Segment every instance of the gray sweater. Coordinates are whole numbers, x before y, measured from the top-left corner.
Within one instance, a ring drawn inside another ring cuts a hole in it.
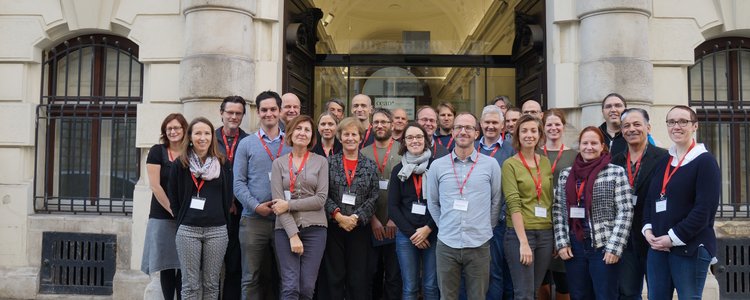
[[[324,206],[328,195],[329,175],[328,163],[326,158],[316,154],[310,153],[307,161],[301,172],[296,175],[295,190],[289,203],[289,211],[276,217],[275,229],[284,229],[290,238],[299,232],[299,228],[303,228],[311,226],[318,226],[327,227],[327,219]],[[273,199],[285,199],[285,191],[290,191],[289,153],[275,160],[272,166],[272,177],[271,184]]]

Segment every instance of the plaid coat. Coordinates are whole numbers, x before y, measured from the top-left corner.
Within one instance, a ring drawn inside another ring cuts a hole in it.
[[[606,168],[599,172],[594,183],[591,212],[586,212],[587,220],[592,227],[591,238],[594,248],[606,247],[605,251],[613,254],[619,257],[627,243],[633,216],[633,209],[631,199],[631,191],[625,171],[622,167],[610,163]],[[571,246],[570,240],[569,211],[566,198],[565,186],[572,167],[569,167],[561,171],[552,210],[556,250]]]
[[[366,157],[360,153],[358,155],[358,162],[355,173],[355,177],[352,182],[351,188],[348,187],[345,175],[343,163],[343,151],[329,157],[329,184],[328,197],[326,201],[325,208],[329,219],[332,220],[331,215],[336,208],[340,208],[342,214],[347,216],[356,213],[358,216],[358,224],[363,225],[368,224],[375,211],[375,206],[379,196],[379,179],[378,170],[374,161]],[[355,205],[348,205],[342,203],[343,194],[350,191],[356,195]]]

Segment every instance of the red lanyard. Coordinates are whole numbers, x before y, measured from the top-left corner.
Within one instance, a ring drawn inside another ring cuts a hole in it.
[[[344,171],[348,187],[351,188],[352,181],[353,181],[356,170],[356,166],[358,162],[358,160],[355,161],[355,167],[351,170],[351,174],[349,171],[346,166],[346,158],[342,158],[342,162],[344,167]]]
[[[168,156],[170,162],[174,161],[174,158],[170,150],[168,149],[170,148],[167,148]]]
[[[291,193],[294,193],[297,176],[302,172],[307,161],[309,156],[309,151],[307,151],[304,156],[301,163],[299,168],[296,173],[294,172],[293,171],[293,155],[294,154],[290,153],[289,158],[289,169],[290,185],[290,189],[289,189]]]
[[[559,150],[556,158],[553,164],[552,163],[551,171],[554,173],[556,166],[556,165],[560,159],[561,158],[564,146],[564,144],[561,144],[561,146]],[[547,152],[547,148],[545,144],[543,148],[545,156],[549,157],[548,153]]]
[[[422,178],[423,178],[421,174],[415,174],[412,176],[415,188],[415,190],[417,197],[417,201],[420,202],[422,189]]]
[[[494,157],[495,153],[500,149],[500,146],[496,144],[495,144],[493,149],[491,153],[489,155],[490,157]],[[479,152],[481,147],[483,146],[479,145],[477,148],[478,153]]]
[[[377,146],[373,145],[374,158],[375,158],[376,165],[381,174],[382,175],[386,175],[382,173],[385,171],[385,170],[391,149],[394,141],[392,139],[387,147],[387,150],[384,157],[382,165],[379,163],[377,150]]]
[[[438,143],[442,146],[447,147],[445,148],[450,149],[451,146],[454,140],[454,138],[455,137],[451,136],[447,145],[448,146],[443,145],[441,140],[438,137],[437,139]]]
[[[233,142],[230,149],[228,144],[226,135],[225,135],[223,130],[221,130],[222,132],[222,136],[224,143],[228,159],[230,162],[233,161],[234,151],[238,142],[239,138],[239,133],[237,133],[234,137]],[[265,146],[265,141],[264,144]]]
[[[202,188],[205,182],[202,178],[199,185],[198,181],[193,173],[191,171],[191,176],[194,183],[197,189],[197,196],[200,196],[200,191]]]
[[[460,183],[458,178],[459,178],[456,171],[453,157],[451,151],[450,155],[450,158],[453,170],[454,175],[456,179],[457,183],[459,187],[459,191],[462,198],[463,198],[463,189],[465,186],[473,170],[477,163],[480,156],[478,151],[475,160],[465,178],[463,182],[464,183]]]
[[[501,138],[501,139],[504,143],[505,140],[506,132],[502,132],[501,134],[500,132]]]
[[[635,176],[637,176],[639,171],[641,160],[645,154],[645,150],[636,162],[636,164],[634,174],[631,169],[632,167],[631,156],[630,151],[628,151],[627,156],[627,170],[628,180],[630,184],[631,188],[635,189],[634,183],[635,181]]]
[[[260,133],[260,131],[258,131],[258,136],[265,150],[269,156],[272,161],[275,159],[271,151],[262,137]],[[284,143],[283,142],[283,137],[284,136],[280,137],[280,143],[276,157],[279,157],[282,151]]]
[[[370,125],[367,130],[363,141],[361,142],[360,149],[364,148],[365,145],[367,141],[368,140],[371,133],[372,125]]]
[[[662,184],[662,187],[660,196],[663,198],[665,194],[666,190],[666,187],[671,178],[676,172],[680,167],[682,163],[690,151],[694,148],[695,144],[695,140],[693,140],[691,145],[688,149],[684,155],[679,161],[675,169],[670,172],[669,171],[670,166],[672,161],[674,157],[670,157],[670,158],[666,167]]]
[[[585,180],[581,181],[580,187],[576,190],[576,194],[577,198],[578,206],[580,206],[580,202],[582,198],[585,185],[587,179],[583,179]]]
[[[536,188],[537,197],[538,201],[538,204],[540,204],[542,195],[542,182],[541,169],[535,155],[532,157],[534,157],[534,161],[536,165],[537,171],[537,179],[534,179],[534,178],[533,174],[522,153],[519,150],[518,154],[525,167],[528,171],[531,176]]]

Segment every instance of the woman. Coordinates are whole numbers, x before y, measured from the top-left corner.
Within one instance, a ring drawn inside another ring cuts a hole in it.
[[[431,162],[431,150],[425,146],[431,144],[430,137],[422,127],[415,123],[410,123],[404,130],[404,140],[398,152],[402,157],[400,163],[394,167],[391,173],[388,192],[388,209],[389,217],[396,225],[398,229],[396,233],[396,252],[399,263],[403,285],[403,291],[402,296],[404,300],[418,299],[419,292],[420,273],[422,278],[423,300],[438,300],[439,296],[437,281],[435,247],[437,239],[437,227],[426,207],[426,202],[422,193],[422,177]]]
[[[219,292],[219,277],[228,241],[226,225],[229,217],[229,208],[232,198],[231,182],[227,178],[223,164],[225,159],[218,149],[213,126],[207,119],[200,117],[193,120],[188,127],[185,149],[173,166],[170,175],[168,189],[170,205],[177,222],[176,245],[183,275],[182,299],[196,299],[201,298],[198,294],[202,286],[202,299],[217,299]]]
[[[162,293],[165,299],[174,299],[175,291],[179,297],[181,289],[181,275],[179,270],[180,264],[177,254],[175,242],[175,233],[177,228],[166,192],[172,162],[181,155],[183,143],[185,139],[184,131],[188,125],[183,115],[178,113],[174,113],[167,116],[161,124],[161,144],[155,144],[149,151],[146,165],[149,182],[149,186],[152,191],[151,205],[145,238],[141,270],[148,275],[154,272],[160,272],[160,280]]]
[[[312,152],[327,158],[333,154],[340,153],[342,148],[342,145],[336,137],[338,123],[338,119],[330,112],[323,112],[318,118],[318,123],[319,143],[316,143],[312,149]]]
[[[329,192],[325,207],[329,218],[327,242],[324,257],[322,282],[318,299],[369,299],[371,295],[371,279],[367,268],[371,245],[371,232],[369,222],[374,212],[379,190],[379,179],[375,162],[359,154],[359,144],[362,139],[365,129],[356,117],[349,117],[341,121],[337,130],[337,135],[343,146],[342,153],[335,154],[329,158]]]
[[[548,159],[535,153],[539,143],[544,137],[542,125],[539,119],[529,115],[523,115],[515,125],[512,142],[517,154],[508,159],[503,163],[502,172],[502,186],[506,201],[507,209],[506,213],[508,229],[504,241],[504,248],[512,279],[515,299],[536,299],[536,292],[541,284],[552,257],[553,249],[553,239],[551,215],[550,210],[552,203],[552,175],[550,163]]]
[[[698,127],[697,115],[691,108],[684,106],[675,106],[667,113],[667,124],[669,136],[674,144],[669,150],[669,156],[654,169],[654,177],[644,206],[643,233],[650,246],[647,259],[648,299],[671,299],[675,288],[679,299],[701,299],[709,265],[716,255],[716,238],[714,230],[714,218],[719,202],[721,178],[720,171],[714,156],[708,153],[704,145],[695,143],[693,136]]]
[[[632,206],[630,200],[631,190],[624,168],[611,163],[604,136],[598,128],[589,125],[579,135],[579,152],[572,167],[567,168],[561,172],[553,209],[556,247],[559,255],[565,262],[571,299],[618,299],[618,261],[627,242],[633,214]]]
[[[564,145],[563,138],[564,128],[566,124],[565,114],[562,110],[553,108],[545,111],[542,118],[546,140],[545,145],[536,152],[545,156],[552,162],[553,186],[553,192],[557,190],[557,187],[560,171],[573,165],[578,152]],[[568,286],[565,273],[565,269],[563,261],[558,257],[554,257],[550,264],[551,277],[554,281],[556,294],[555,299],[561,300],[568,299]],[[549,284],[550,277],[548,272],[544,279],[539,292],[539,299],[550,299],[551,290]]]
[[[328,192],[328,163],[325,158],[310,151],[315,143],[315,129],[312,118],[301,114],[288,123],[285,143],[293,148],[291,152],[274,160],[272,167],[272,193],[274,203],[272,207],[277,217],[275,221],[275,246],[281,277],[281,299],[312,299],[320,263],[325,249],[327,220],[324,207]]]

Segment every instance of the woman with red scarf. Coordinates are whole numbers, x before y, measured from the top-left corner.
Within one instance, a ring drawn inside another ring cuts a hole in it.
[[[555,200],[553,206],[553,217],[555,241],[557,252],[565,262],[571,299],[618,299],[617,264],[627,241],[632,221],[633,211],[630,200],[631,190],[625,171],[622,167],[610,163],[610,156],[600,130],[590,125],[582,131],[579,137],[579,153],[572,167],[564,169],[560,174]]]

